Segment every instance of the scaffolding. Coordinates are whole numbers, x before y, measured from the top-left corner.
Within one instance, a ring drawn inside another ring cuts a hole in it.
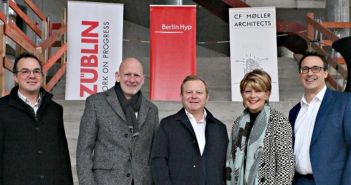
[[[67,50],[66,35],[67,31],[66,20],[66,11],[64,10],[61,23],[52,23],[49,21],[49,17],[45,16],[39,8],[30,0],[23,0],[28,11],[24,12],[18,4],[14,0],[10,0],[3,4],[3,9],[0,13],[0,41],[1,45],[0,50],[0,55],[2,64],[0,66],[0,96],[3,96],[9,93],[11,89],[5,84],[12,80],[6,73],[11,72],[12,74],[13,64],[13,59],[6,55],[7,51],[11,48],[15,51],[13,55],[17,55],[23,52],[28,52],[32,53],[39,58],[43,65],[44,81],[43,87],[48,91],[51,91],[64,75],[66,70],[66,54]],[[20,28],[13,19],[11,12],[14,12],[17,17],[23,21],[24,26]],[[32,38],[28,35],[29,30],[33,32],[35,36]],[[32,20],[28,13],[29,11],[35,16]],[[9,46],[10,41],[14,43],[14,46]],[[50,76],[47,75],[50,69]],[[58,67],[53,67],[55,65]]]

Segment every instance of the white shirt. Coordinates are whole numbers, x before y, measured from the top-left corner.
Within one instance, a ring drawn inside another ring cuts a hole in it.
[[[204,112],[203,117],[198,123],[196,120],[193,115],[186,110],[185,109],[186,114],[188,117],[190,121],[196,136],[197,141],[198,145],[198,146],[200,150],[201,155],[202,155],[205,147],[206,142],[205,133],[206,123],[206,119],[207,113],[205,109]]]
[[[313,174],[310,158],[310,147],[312,136],[317,115],[319,109],[327,88],[326,89],[326,85],[311,101],[310,103],[307,102],[305,96],[303,96],[300,102],[301,108],[296,119],[294,127],[295,139],[294,148],[294,152],[296,165],[296,171],[300,174],[304,175],[309,174]]]
[[[37,100],[34,104],[31,104],[31,103],[28,98],[24,96],[24,95],[19,92],[21,91],[18,91],[18,97],[31,107],[33,108],[35,114],[35,116],[38,110],[40,105],[41,98],[40,94]]]

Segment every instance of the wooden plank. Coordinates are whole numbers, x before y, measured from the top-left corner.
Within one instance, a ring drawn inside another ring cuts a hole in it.
[[[339,64],[346,64],[346,63],[343,57],[330,57],[337,62]]]
[[[45,16],[35,4],[30,0],[24,0],[24,1],[33,11],[42,21],[46,20],[46,17]]]
[[[350,29],[351,27],[351,22],[322,22],[321,25],[326,28],[337,28],[342,29],[340,28]]]
[[[9,6],[16,12],[18,16],[20,16],[27,25],[41,38],[42,37],[42,33],[41,31],[35,23],[31,21],[27,15],[21,10],[13,0],[9,0]]]
[[[54,32],[44,41],[43,40],[42,44],[39,46],[43,48],[43,50],[47,49],[48,48],[52,45],[65,33],[66,33],[67,29],[67,26],[66,25],[62,25],[58,30]]]
[[[13,65],[14,65],[12,61],[6,57],[4,57],[4,68],[11,72],[13,72]]]
[[[0,20],[4,23],[6,23],[6,18],[5,14],[1,11],[0,12]]]
[[[334,60],[339,64],[346,64],[346,62],[344,58],[336,57]]]
[[[315,32],[315,28],[314,30],[313,24],[312,25],[311,22],[311,21],[307,21],[310,20],[312,20],[312,22],[313,23],[314,21],[314,13],[309,12],[309,14],[308,12],[306,16],[307,28],[307,35],[306,37],[311,40],[314,40]]]
[[[47,72],[61,57],[66,51],[67,49],[67,43],[66,43],[62,45],[61,48],[58,49],[55,54],[52,55],[44,65],[43,68],[43,72],[46,73],[47,73]]]
[[[65,73],[66,71],[66,64],[63,64],[60,68],[50,80],[45,86],[45,90],[49,92],[53,89],[55,85],[59,82]]]
[[[331,47],[333,42],[330,40],[323,40],[321,41],[322,45],[323,46],[327,46]]]
[[[27,51],[33,53],[35,52],[35,46],[33,42],[29,37],[12,22],[9,22],[5,27],[5,34],[14,41],[22,47]]]
[[[0,25],[0,45],[1,43],[0,50],[0,56],[1,58],[5,57],[6,53],[6,48],[5,37],[5,33],[4,35],[5,31],[5,25]]]
[[[332,32],[328,29],[324,27],[319,23],[315,21],[315,20],[308,16],[307,16],[306,20],[308,24],[313,26],[314,29],[313,30],[317,29],[319,31],[323,34],[323,36],[329,39],[333,42],[334,42],[334,41],[339,39],[339,37],[338,37]],[[309,38],[311,39],[310,36]]]
[[[63,25],[61,23],[51,23],[51,30],[57,30]]]

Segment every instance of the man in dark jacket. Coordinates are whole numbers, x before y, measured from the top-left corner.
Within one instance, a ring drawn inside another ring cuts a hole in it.
[[[184,107],[177,113],[168,117],[164,118],[161,122],[153,144],[151,165],[153,177],[156,185],[225,185],[225,162],[228,139],[227,132],[225,125],[214,117],[205,107],[209,97],[208,90],[208,86],[206,82],[197,76],[187,76],[183,81],[181,88],[181,100]]]
[[[29,53],[24,53],[16,58],[13,69],[13,76],[15,81],[18,85],[14,87],[9,95],[0,98],[0,185],[37,185],[41,184],[52,185],[73,185],[70,160],[63,122],[63,107],[51,100],[52,95],[45,91],[42,87],[43,78],[42,67],[37,57]]]

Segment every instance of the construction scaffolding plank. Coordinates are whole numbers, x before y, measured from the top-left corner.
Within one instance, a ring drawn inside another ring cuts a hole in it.
[[[13,71],[13,64],[10,59],[9,59],[5,57],[4,58],[4,68],[11,72]]]
[[[326,28],[339,28],[337,29],[344,28],[349,28],[350,30],[351,26],[351,22],[322,22],[321,25]]]
[[[4,24],[6,22],[6,18],[5,14],[1,11],[0,12],[0,19]]]
[[[30,0],[24,0],[24,1],[33,11],[42,21],[45,21],[46,19],[45,15],[41,12],[39,8]]]
[[[9,6],[16,12],[18,16],[20,16],[27,25],[41,38],[42,37],[42,33],[41,31],[35,23],[31,21],[27,15],[26,14],[26,13],[21,10],[13,0],[10,0],[9,2]]]
[[[308,25],[312,25],[314,29],[313,30],[317,29],[319,31],[323,34],[324,37],[328,38],[333,42],[339,39],[333,32],[326,28],[322,25],[314,20],[314,17],[307,16],[306,19]],[[312,39],[313,41],[313,38]]]
[[[43,72],[46,73],[56,62],[57,61],[60,59],[67,50],[67,43],[64,43],[48,60],[44,65],[43,68]]]
[[[22,47],[29,52],[34,53],[35,51],[35,45],[31,39],[21,30],[17,27],[15,23],[11,22],[9,22],[5,27],[5,34],[14,41]]]
[[[65,32],[66,34],[67,28],[67,26],[66,25],[62,25],[58,30],[54,32],[43,42],[42,43],[40,46],[44,50],[48,48],[54,44]]]
[[[65,73],[66,71],[66,64],[62,64],[60,68],[50,80],[46,85],[45,88],[47,91],[51,91],[54,87],[61,79]]]

